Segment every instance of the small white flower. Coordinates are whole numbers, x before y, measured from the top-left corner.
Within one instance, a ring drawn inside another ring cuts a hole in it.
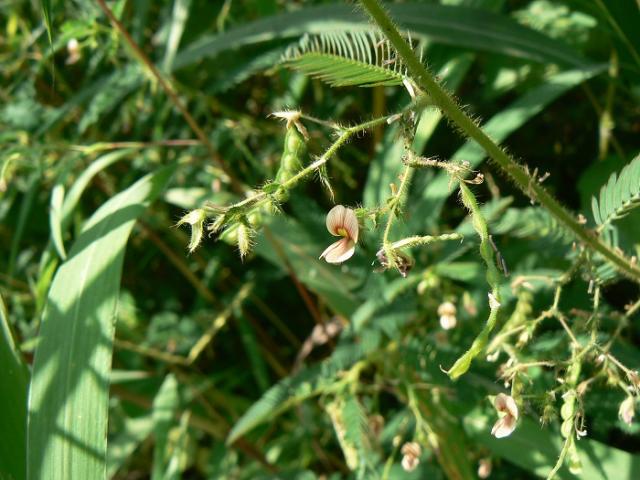
[[[272,116],[286,121],[286,128],[288,129],[294,126],[302,136],[307,140],[310,138],[308,132],[300,120],[302,115],[300,111],[289,110],[285,110],[281,111],[274,112],[270,115]]]
[[[618,414],[621,419],[628,425],[632,424],[635,413],[635,398],[629,395],[620,405]]]
[[[502,393],[495,396],[494,405],[497,411],[504,414],[494,425],[491,432],[496,438],[503,438],[508,436],[515,430],[517,421],[519,417],[518,407],[512,397]]]
[[[402,466],[405,471],[409,472],[413,471],[417,467],[420,462],[419,458],[421,454],[421,449],[420,445],[416,442],[407,442],[402,446],[401,451],[403,457],[401,462]]]
[[[448,330],[453,328],[457,325],[457,320],[456,316],[457,310],[454,304],[450,302],[443,302],[438,308],[437,312],[440,317],[440,324],[443,329]]]
[[[68,57],[65,63],[69,65],[76,63],[81,59],[81,55],[79,43],[76,38],[73,38],[68,41],[67,46]]]
[[[320,257],[325,259],[328,263],[337,264],[344,262],[353,256],[358,239],[359,229],[358,221],[354,211],[341,205],[337,205],[331,209],[326,218],[326,225],[328,230],[332,235],[343,237],[343,238],[332,244],[323,251]]]

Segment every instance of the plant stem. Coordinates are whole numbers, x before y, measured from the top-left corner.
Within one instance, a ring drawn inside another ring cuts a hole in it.
[[[386,122],[399,114],[386,115],[354,126],[343,128],[337,139],[334,142],[321,156],[294,175],[286,181],[281,184],[281,188],[288,190],[294,187],[301,181],[310,174],[316,171],[329,161],[343,145],[347,143],[352,136]],[[268,199],[268,195],[263,189],[261,191],[252,196],[232,205],[230,208],[246,208]],[[401,113],[405,113],[414,110],[419,110],[427,105],[428,98],[421,98],[412,103],[404,109]]]
[[[428,93],[434,105],[440,109],[462,132],[466,136],[475,140],[506,174],[510,176],[518,187],[528,196],[542,205],[558,221],[571,231],[581,241],[590,248],[598,252],[615,266],[619,271],[640,284],[640,268],[615,251],[590,231],[584,228],[555,198],[545,191],[535,178],[530,175],[528,171],[503,151],[439,84],[434,77],[420,61],[410,46],[402,37],[391,19],[378,0],[360,0],[360,2],[391,43],[407,67],[409,73],[418,86]]]

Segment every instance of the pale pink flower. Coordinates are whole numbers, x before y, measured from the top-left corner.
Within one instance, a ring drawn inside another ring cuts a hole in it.
[[[356,244],[358,240],[359,226],[355,211],[341,205],[337,205],[330,210],[326,219],[326,224],[327,228],[332,235],[344,237],[327,247],[320,256],[321,260],[323,257],[328,263],[337,264],[341,263],[349,259],[354,253]]]
[[[478,471],[477,469],[477,474],[480,479],[484,479],[488,478],[491,474],[492,468],[492,462],[490,458],[484,458],[479,460]]]
[[[496,438],[503,438],[508,436],[515,430],[517,421],[519,416],[518,408],[514,399],[510,396],[500,393],[495,397],[494,404],[497,411],[504,414],[494,425],[491,432]]]

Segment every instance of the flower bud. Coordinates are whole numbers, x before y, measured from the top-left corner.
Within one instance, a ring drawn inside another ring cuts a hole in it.
[[[67,43],[67,48],[68,56],[66,62],[67,65],[71,65],[77,63],[81,58],[81,54],[79,42],[76,38],[71,38]]]
[[[635,413],[635,398],[632,396],[628,396],[620,405],[618,414],[620,418],[628,425],[632,424]]]
[[[453,328],[456,326],[457,322],[456,314],[457,312],[456,306],[450,302],[443,302],[438,308],[437,312],[440,317],[440,324],[443,329],[448,330]]]
[[[488,478],[491,474],[492,468],[492,463],[490,458],[479,459],[478,471],[477,469],[477,474],[480,479],[484,479]]]

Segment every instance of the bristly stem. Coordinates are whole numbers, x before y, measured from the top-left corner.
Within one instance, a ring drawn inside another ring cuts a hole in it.
[[[391,19],[378,0],[360,0],[361,4],[388,39],[404,62],[414,82],[428,94],[433,102],[462,132],[466,136],[476,141],[495,162],[503,172],[510,176],[518,187],[533,200],[539,202],[559,222],[572,231],[575,236],[591,249],[596,251],[613,264],[619,271],[640,284],[640,268],[615,251],[589,230],[585,229],[572,214],[568,211],[531,176],[529,172],[503,151],[439,84],[434,77],[421,62],[411,47],[402,37]]]
[[[344,146],[353,136],[357,134],[388,122],[398,116],[413,111],[418,111],[430,105],[430,99],[426,96],[422,96],[411,103],[400,112],[373,119],[359,124],[348,127],[340,127],[337,138],[327,149],[323,154],[314,161],[306,166],[286,181],[282,183],[280,187],[285,190],[293,188],[305,178],[318,170],[330,160],[342,146]],[[235,209],[252,207],[264,202],[269,201],[269,196],[263,189],[255,194],[234,204],[230,208]]]

